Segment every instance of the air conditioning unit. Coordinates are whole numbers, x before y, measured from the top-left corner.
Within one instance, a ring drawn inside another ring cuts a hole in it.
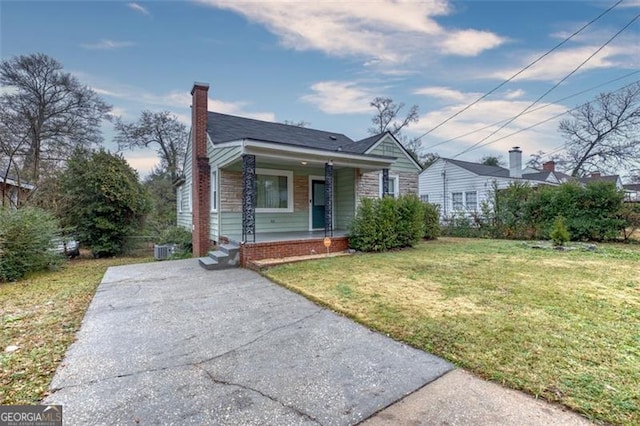
[[[163,260],[167,259],[174,253],[176,246],[175,244],[166,244],[160,245],[154,244],[154,256],[155,260]]]

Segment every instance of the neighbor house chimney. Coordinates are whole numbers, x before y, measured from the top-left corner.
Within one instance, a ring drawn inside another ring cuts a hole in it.
[[[514,178],[522,178],[522,151],[517,147],[513,147],[509,152],[509,177]]]
[[[553,161],[549,161],[544,163],[543,164],[543,171],[551,172],[555,172],[555,162]]]
[[[191,131],[192,139],[192,220],[193,226],[192,233],[193,255],[197,257],[205,256],[210,246],[209,226],[210,198],[210,167],[207,155],[207,138],[208,94],[209,84],[195,82],[191,92],[192,98],[192,127]]]
[[[592,172],[591,175],[592,178],[600,178],[601,176],[601,172]]]

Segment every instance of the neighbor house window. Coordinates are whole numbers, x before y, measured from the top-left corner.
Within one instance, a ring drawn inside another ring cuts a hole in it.
[[[476,211],[477,209],[477,194],[476,190],[471,192],[466,192],[465,195],[465,205],[467,210],[472,211]]]
[[[256,212],[293,212],[293,172],[289,171],[262,169],[256,169],[256,189],[257,193]]]
[[[399,176],[390,174],[389,177],[388,194],[396,199],[399,195]],[[379,179],[379,196],[382,197],[383,186],[382,182],[383,176],[381,172]]]
[[[463,208],[463,193],[461,192],[453,192],[452,195],[452,206],[453,210],[462,210]]]
[[[211,211],[216,213],[218,209],[218,194],[217,190],[218,186],[217,177],[217,170],[212,170],[211,173],[210,185],[211,193],[210,197]]]
[[[429,201],[429,195],[427,194],[424,194],[420,195],[420,200],[423,202],[428,203]]]

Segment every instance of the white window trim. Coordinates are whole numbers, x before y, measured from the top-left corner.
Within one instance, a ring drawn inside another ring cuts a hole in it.
[[[287,188],[288,208],[260,208],[256,207],[256,213],[289,213],[294,211],[294,207],[293,190],[294,186],[293,177],[293,171],[287,170],[263,169],[256,169],[256,175],[287,176]]]
[[[214,168],[211,170],[210,177],[210,210],[213,214],[218,212],[219,196],[219,187],[218,183],[219,177],[218,170]]]
[[[465,191],[464,194],[464,209],[468,211],[477,211],[478,207],[478,193],[475,189],[474,191]],[[468,205],[467,194],[469,194],[470,193],[474,193],[475,195],[476,200],[475,203],[476,207],[472,209],[470,209]]]
[[[400,178],[398,174],[395,174],[389,173],[389,181],[394,180],[396,181],[396,192],[393,194],[394,198],[398,198],[400,194]],[[383,197],[382,190],[383,192],[383,187],[382,183],[383,175],[381,172],[379,175],[379,197]]]
[[[457,212],[464,211],[465,209],[465,192],[463,191],[452,191],[451,194],[451,208],[452,212]],[[460,203],[461,207],[460,208],[456,208],[454,198],[454,194],[459,194],[461,195],[460,199]]]

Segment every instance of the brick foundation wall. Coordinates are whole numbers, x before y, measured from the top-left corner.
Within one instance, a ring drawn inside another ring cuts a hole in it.
[[[274,258],[279,258],[309,255],[314,253],[319,254],[328,252],[323,243],[323,239],[280,241],[276,242],[254,243],[246,243],[240,247],[240,262],[242,267],[247,267],[250,261]],[[333,237],[332,244],[328,251],[332,253],[344,251],[348,249],[348,237]]]

